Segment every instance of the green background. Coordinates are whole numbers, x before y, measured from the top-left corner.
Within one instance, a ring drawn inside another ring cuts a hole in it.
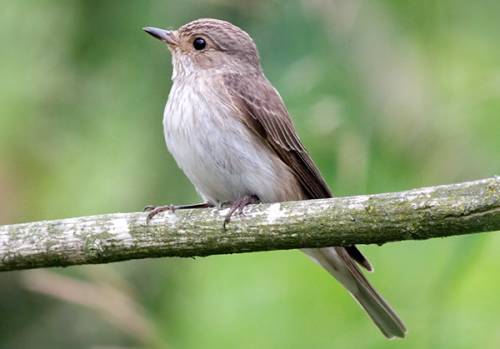
[[[259,47],[265,73],[281,93],[293,117],[300,136],[337,196],[403,190],[415,187],[464,181],[500,174],[500,1],[474,1],[372,1],[348,0],[238,1],[228,0],[192,1],[2,0],[0,20],[0,224],[116,212],[137,211],[147,204],[197,202],[195,191],[165,149],[161,124],[163,108],[170,87],[171,61],[165,46],[140,31],[144,25],[174,28],[200,16],[227,19],[249,31]],[[191,259],[161,259],[124,262],[110,265],[4,273],[0,274],[0,348],[380,348],[500,348],[499,258],[500,238],[497,233],[463,237],[362,247],[377,269],[369,278],[397,310],[410,329],[407,340],[387,342],[346,292],[324,272],[296,250]]]

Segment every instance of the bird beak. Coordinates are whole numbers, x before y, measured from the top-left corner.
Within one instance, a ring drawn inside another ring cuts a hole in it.
[[[144,27],[143,30],[147,33],[160,40],[168,44],[169,45],[177,45],[178,43],[176,36],[174,31],[171,31],[157,28],[153,27]]]

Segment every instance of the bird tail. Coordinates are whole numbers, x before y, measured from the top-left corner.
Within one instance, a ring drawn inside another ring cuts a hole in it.
[[[329,248],[309,249],[302,249],[305,253],[324,268],[342,284],[360,304],[383,334],[390,339],[395,337],[404,338],[406,333],[405,326],[398,316],[387,303],[370,284],[358,268],[346,249],[342,247],[327,247]]]

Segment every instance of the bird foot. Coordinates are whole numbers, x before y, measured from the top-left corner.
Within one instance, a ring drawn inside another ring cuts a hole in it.
[[[231,203],[230,209],[228,213],[226,215],[223,224],[223,229],[226,230],[226,225],[230,222],[231,218],[234,214],[234,213],[243,214],[243,211],[246,206],[252,204],[256,204],[260,202],[260,199],[255,195],[247,195],[238,199]]]
[[[169,211],[173,213],[177,210],[187,209],[208,208],[215,206],[207,202],[203,203],[194,204],[186,205],[171,205],[159,206],[149,205],[144,208],[144,212],[148,212],[146,219],[146,225],[157,215],[162,212]]]

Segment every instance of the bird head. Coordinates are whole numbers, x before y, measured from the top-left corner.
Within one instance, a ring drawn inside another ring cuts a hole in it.
[[[243,30],[229,22],[215,19],[198,19],[184,25],[176,30],[168,30],[151,27],[142,28],[149,34],[165,43],[172,54],[173,70],[173,78],[190,75],[204,71],[216,71],[220,70],[242,72],[256,69],[260,71],[259,55],[255,44],[251,37]]]

